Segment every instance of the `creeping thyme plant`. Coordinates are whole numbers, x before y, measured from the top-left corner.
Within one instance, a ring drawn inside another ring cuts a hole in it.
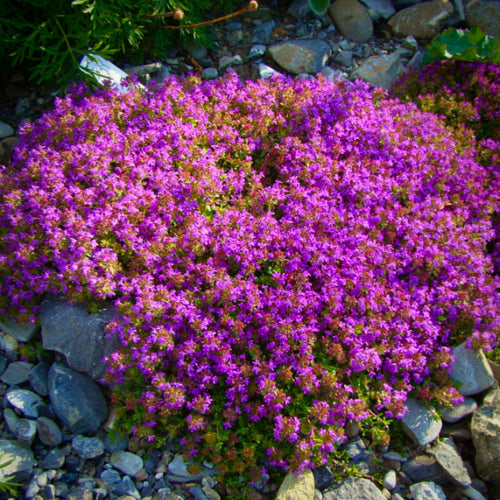
[[[471,348],[490,350],[497,345],[499,328],[499,284],[486,248],[493,235],[490,216],[499,194],[490,190],[491,172],[475,159],[475,148],[460,144],[439,118],[360,83],[280,79],[244,83],[234,77],[203,83],[192,77],[185,79],[171,78],[162,86],[119,94],[107,89],[91,94],[81,86],[57,101],[55,109],[35,123],[25,125],[12,164],[1,170],[0,258],[1,304],[6,312],[34,315],[43,294],[61,294],[74,301],[115,301],[117,315],[108,332],[120,337],[122,348],[110,356],[107,377],[123,428],[142,440],[159,443],[177,437],[194,460],[214,460],[223,476],[244,482],[255,481],[268,465],[295,472],[325,464],[346,438],[343,428],[349,419],[370,422],[377,413],[384,418],[402,417],[409,394],[430,402],[443,404],[460,398],[449,376],[452,346],[466,340]]]

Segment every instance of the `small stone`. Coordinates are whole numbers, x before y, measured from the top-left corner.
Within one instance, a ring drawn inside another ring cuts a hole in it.
[[[36,422],[32,420],[26,419],[19,419],[17,423],[15,433],[16,437],[22,445],[30,447],[33,442],[36,434]]]
[[[467,348],[465,342],[452,350],[452,353],[455,359],[453,364],[451,377],[456,381],[458,390],[462,395],[467,396],[478,394],[488,389],[493,385],[495,380],[492,371],[484,354],[482,351],[474,351]]]
[[[2,122],[0,122],[0,139],[2,139],[10,136],[14,134],[14,130],[11,126],[6,123]]]
[[[0,439],[0,455],[2,459],[3,466],[0,469],[0,481],[11,476],[14,482],[24,482],[29,478],[32,472],[35,462],[33,453],[31,449],[22,446],[12,440]]]
[[[117,469],[127,475],[132,477],[137,475],[143,468],[144,464],[142,458],[135,454],[125,451],[115,451],[111,456],[110,463]]]
[[[49,447],[56,447],[61,443],[63,438],[62,433],[59,427],[53,420],[46,417],[40,417],[37,421],[37,426],[38,434],[40,441],[44,444]]]
[[[13,319],[4,315],[3,317],[0,317],[0,329],[4,332],[10,335],[20,342],[27,342],[31,340],[37,332],[39,328],[38,324],[26,323],[19,323]],[[3,145],[6,141],[1,141]],[[18,139],[16,137],[16,144]],[[1,121],[0,123],[0,129],[1,127]],[[1,137],[1,130],[0,135]]]
[[[454,444],[451,439],[444,439],[444,440],[436,442],[429,451],[436,459],[441,468],[452,482],[461,487],[465,488],[471,485],[471,479],[463,463],[463,461]]]
[[[4,420],[8,428],[12,434],[15,434],[19,418],[13,410],[9,408],[5,408],[7,409],[4,409],[3,414]]]
[[[396,452],[391,451],[383,454],[383,458],[393,461],[397,462],[404,463],[408,461],[407,457],[403,457],[403,456]]]
[[[389,470],[385,475],[383,481],[383,486],[389,490],[390,491],[394,490],[396,488],[397,482],[397,476],[395,471],[393,470]]]
[[[285,477],[275,497],[276,500],[300,500],[313,498],[314,494],[314,476],[311,470],[307,470],[299,475],[288,473]]]
[[[15,361],[17,362],[10,363],[6,370],[0,378],[1,381],[9,385],[20,385],[28,381],[29,373],[34,365],[30,363],[19,361]]]
[[[32,418],[37,418],[39,415],[40,407],[45,405],[45,404],[41,397],[35,393],[31,391],[23,389],[12,389],[5,396],[10,405],[21,412],[25,417]]]
[[[314,477],[315,481],[315,486],[320,490],[324,490],[330,486],[335,482],[335,477],[331,470],[327,466],[323,466],[313,470]]]
[[[107,470],[105,470],[101,473],[100,478],[104,484],[111,488],[116,484],[120,482],[121,481],[121,477],[119,473],[115,470],[111,469]]]
[[[325,41],[318,39],[307,39],[305,40],[297,40],[287,41],[273,45],[269,49],[269,54],[277,64],[285,70],[293,74],[305,73],[314,74],[319,73],[326,64],[331,52],[330,46]]]
[[[367,458],[368,456],[365,445],[362,439],[358,435],[356,437],[347,442],[345,446],[345,450],[348,455],[353,462],[359,462]]]
[[[124,476],[124,478],[119,482],[113,485],[112,492],[118,495],[131,495],[134,499],[139,500],[141,499],[141,496],[135,485],[129,476]]]
[[[203,80],[208,80],[217,78],[219,76],[218,73],[217,69],[214,67],[210,67],[203,69],[203,70],[201,75]]]
[[[40,363],[33,367],[30,371],[28,376],[30,384],[32,388],[35,392],[41,396],[48,396],[48,376],[50,365],[46,363]]]
[[[45,456],[40,465],[44,470],[48,470],[53,469],[57,470],[63,467],[65,462],[65,454],[63,450],[56,448],[54,448]]]
[[[476,489],[472,486],[470,486],[462,490],[463,494],[467,496],[469,499],[474,500],[486,500],[485,496],[483,496],[481,492]]]
[[[40,492],[42,496],[43,500],[55,500],[56,498],[56,491],[55,486],[51,484],[47,484],[41,488]]]
[[[281,74],[280,73],[269,66],[261,62],[258,66],[258,70],[259,78],[266,80],[274,76],[281,76]]]
[[[473,0],[466,3],[465,10],[466,20],[469,26],[473,27],[476,26],[480,28],[486,34],[496,38],[500,38],[500,5],[498,1],[494,0]]]
[[[356,0],[335,0],[330,6],[328,11],[332,19],[335,26],[344,37],[355,42],[360,43],[367,42],[373,35],[374,30],[372,21],[366,9],[361,3]]]
[[[415,482],[426,481],[439,475],[440,471],[439,465],[434,457],[429,455],[417,455],[402,466],[402,470],[409,478]]]
[[[438,437],[442,427],[442,420],[430,409],[423,406],[420,402],[413,398],[409,398],[406,403],[408,410],[401,420],[403,430],[417,445],[424,446],[432,442]]]
[[[270,37],[272,32],[275,27],[275,20],[271,20],[260,24],[254,28],[252,42],[258,44],[262,44]]]
[[[104,454],[104,445],[102,441],[97,437],[86,437],[78,435],[73,438],[72,443],[72,449],[78,456],[84,460],[91,459],[98,457]]]
[[[363,499],[378,500],[386,500],[385,496],[381,492],[374,483],[364,478],[347,478],[341,482],[339,486],[336,487],[323,492],[323,500],[359,500]]]
[[[457,405],[451,408],[446,408],[441,412],[441,416],[444,421],[450,423],[455,423],[469,416],[477,409],[477,405],[476,401],[472,398],[466,397],[463,403]]]
[[[334,58],[335,62],[342,65],[342,66],[349,67],[352,65],[353,59],[353,51],[347,50],[343,50],[336,54]]]
[[[255,59],[264,56],[264,55],[266,51],[266,46],[262,44],[256,44],[251,47],[249,53],[248,58],[251,59]]]
[[[78,487],[72,489],[67,495],[65,500],[93,500],[93,494],[92,490],[87,489],[85,486],[76,486]]]
[[[446,500],[446,496],[444,492],[440,486],[432,482],[421,482],[411,485],[409,489],[412,495],[413,500]]]

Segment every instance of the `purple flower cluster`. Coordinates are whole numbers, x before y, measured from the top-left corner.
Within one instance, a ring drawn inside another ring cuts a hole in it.
[[[221,470],[258,476],[260,458],[294,472],[326,463],[343,438],[346,421],[363,420],[373,411],[401,417],[408,394],[445,401],[458,396],[449,378],[450,346],[465,339],[475,348],[491,349],[498,342],[500,301],[486,244],[492,237],[490,175],[435,117],[359,83],[283,79],[244,83],[233,77],[203,84],[194,78],[172,79],[159,88],[118,94],[105,90],[89,96],[81,87],[57,102],[55,110],[24,128],[12,164],[0,173],[0,269],[2,305],[33,313],[42,293],[60,293],[74,300],[113,300],[118,314],[109,332],[120,337],[122,348],[110,356],[109,382],[122,420],[137,437],[156,442],[180,435],[193,456],[215,460]]]

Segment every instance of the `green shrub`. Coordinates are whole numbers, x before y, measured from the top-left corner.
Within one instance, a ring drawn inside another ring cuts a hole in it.
[[[170,23],[186,25],[210,19],[218,12],[225,13],[240,3],[236,0],[199,1],[191,0],[72,0],[23,0],[7,2],[2,8],[3,26],[0,35],[0,62],[5,72],[16,66],[27,66],[29,77],[39,84],[46,84],[51,87],[64,87],[79,74],[78,65],[83,55],[89,52],[109,58],[127,55],[127,61],[141,62],[148,58],[162,58],[166,48],[179,41],[209,44],[207,32],[200,29],[179,30],[173,31],[156,29]],[[162,17],[147,17],[156,14],[170,12],[180,8],[186,13],[182,20],[176,21]]]

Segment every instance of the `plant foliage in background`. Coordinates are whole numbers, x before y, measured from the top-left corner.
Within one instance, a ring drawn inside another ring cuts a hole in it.
[[[327,11],[330,4],[330,0],[308,0],[308,4],[311,10],[315,15],[319,16],[323,16]]]
[[[109,59],[126,55],[128,63],[135,59],[140,63],[146,58],[158,59],[165,55],[166,48],[179,42],[209,44],[208,32],[203,29],[187,29],[174,32],[153,29],[171,23],[186,25],[210,19],[217,13],[226,13],[240,3],[235,0],[118,0],[114,1],[104,0],[14,0],[6,3],[2,8],[0,39],[0,61],[4,74],[13,68],[25,65],[30,78],[39,84],[45,84],[50,87],[65,87],[79,75],[78,66],[82,56],[90,52]],[[185,14],[182,20],[177,21],[152,15],[174,11],[181,8]]]
[[[486,246],[493,236],[491,216],[500,192],[492,188],[492,173],[474,158],[474,148],[464,147],[438,117],[418,110],[415,104],[388,99],[385,93],[360,83],[282,79],[244,83],[234,77],[208,82],[170,78],[162,87],[117,94],[106,89],[91,95],[81,87],[57,101],[55,109],[35,123],[25,125],[11,165],[0,170],[0,305],[7,313],[35,314],[43,294],[61,294],[74,301],[114,300],[117,315],[108,332],[121,338],[121,349],[110,356],[107,377],[119,415],[118,430],[158,444],[177,437],[194,460],[213,460],[226,482],[256,481],[267,466],[296,471],[328,463],[346,438],[344,428],[349,420],[358,420],[370,430],[376,414],[386,419],[403,415],[408,394],[442,405],[459,396],[449,377],[450,347],[465,340],[470,347],[489,350],[498,344],[500,300],[498,284]]]
[[[426,65],[432,62],[446,59],[450,59],[473,62],[472,61],[500,64],[500,40],[494,37],[487,35],[478,27],[473,27],[470,29],[460,29],[450,28],[435,37],[427,46],[424,55],[423,64]]]

